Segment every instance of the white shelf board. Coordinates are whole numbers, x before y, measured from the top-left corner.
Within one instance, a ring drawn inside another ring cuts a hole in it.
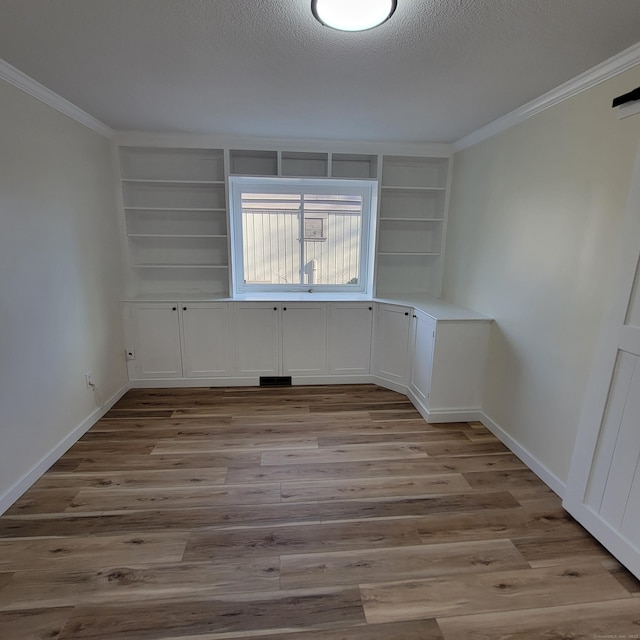
[[[198,208],[176,207],[125,207],[125,212],[151,212],[155,211],[172,212],[199,212],[226,213],[226,208]]]
[[[424,192],[442,192],[446,191],[446,187],[423,187],[411,186],[389,185],[382,185],[381,189],[385,191],[401,191]]]
[[[129,233],[127,237],[134,238],[205,238],[226,238],[229,237],[225,234],[164,234],[142,233]]]
[[[440,252],[398,252],[379,251],[377,255],[403,256],[436,256],[440,255]]]
[[[408,222],[443,222],[443,218],[429,218],[407,217],[391,217],[388,216],[379,218],[380,221]]]
[[[228,265],[199,264],[170,264],[165,263],[161,264],[134,264],[133,267],[139,269],[229,269]]]
[[[156,179],[144,179],[122,178],[123,183],[162,185],[183,185],[190,186],[188,185],[205,186],[224,186],[224,181],[194,180],[178,180]]]

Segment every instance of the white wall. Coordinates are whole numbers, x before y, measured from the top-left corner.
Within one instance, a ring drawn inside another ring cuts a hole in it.
[[[443,285],[445,298],[494,317],[483,407],[487,417],[561,482],[565,483],[599,326],[611,284],[620,222],[628,190],[632,166],[640,136],[640,115],[620,121],[611,107],[611,99],[640,85],[640,68],[636,67],[455,155]]]
[[[91,371],[103,397],[108,400],[126,384],[124,350],[118,302],[122,291],[121,260],[118,236],[114,181],[109,141],[7,83],[0,81],[0,511],[8,506],[6,500],[15,499],[22,478],[98,408],[92,392],[85,387],[84,371]]]

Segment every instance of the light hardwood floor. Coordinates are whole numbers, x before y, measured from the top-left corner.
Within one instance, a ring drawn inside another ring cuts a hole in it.
[[[640,636],[640,584],[562,510],[559,498],[479,423],[427,425],[404,396],[372,385],[314,387],[132,390],[0,519],[0,639],[203,640],[258,637],[273,640],[447,640],[630,638]]]

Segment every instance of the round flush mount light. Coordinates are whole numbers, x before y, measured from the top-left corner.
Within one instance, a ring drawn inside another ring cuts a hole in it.
[[[364,31],[375,27],[383,23],[391,17],[397,7],[397,0],[312,0],[311,5],[312,13],[317,20],[324,25],[341,31]]]

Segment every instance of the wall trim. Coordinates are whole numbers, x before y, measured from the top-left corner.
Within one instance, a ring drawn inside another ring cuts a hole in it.
[[[635,66],[640,64],[640,43],[638,43],[537,98],[456,141],[453,145],[454,152],[463,150],[495,135],[545,110],[601,83]]]
[[[8,490],[4,495],[0,496],[0,516],[8,509],[43,475],[45,471],[65,453],[101,418],[115,405],[130,388],[131,384],[127,383],[108,400],[104,406],[96,409],[55,446],[29,471]]]
[[[481,421],[483,415],[480,408],[441,408],[433,410],[429,410],[422,402],[417,394],[410,387],[406,389],[406,395],[420,414],[427,422],[432,424],[458,422],[468,422]]]
[[[49,89],[2,59],[0,59],[0,79],[5,81],[67,116],[82,125],[107,138],[113,138],[115,134],[114,130],[53,91]]]
[[[562,481],[520,443],[511,436],[491,418],[482,411],[480,421],[531,470],[560,497],[563,499],[566,487],[566,483]]]

